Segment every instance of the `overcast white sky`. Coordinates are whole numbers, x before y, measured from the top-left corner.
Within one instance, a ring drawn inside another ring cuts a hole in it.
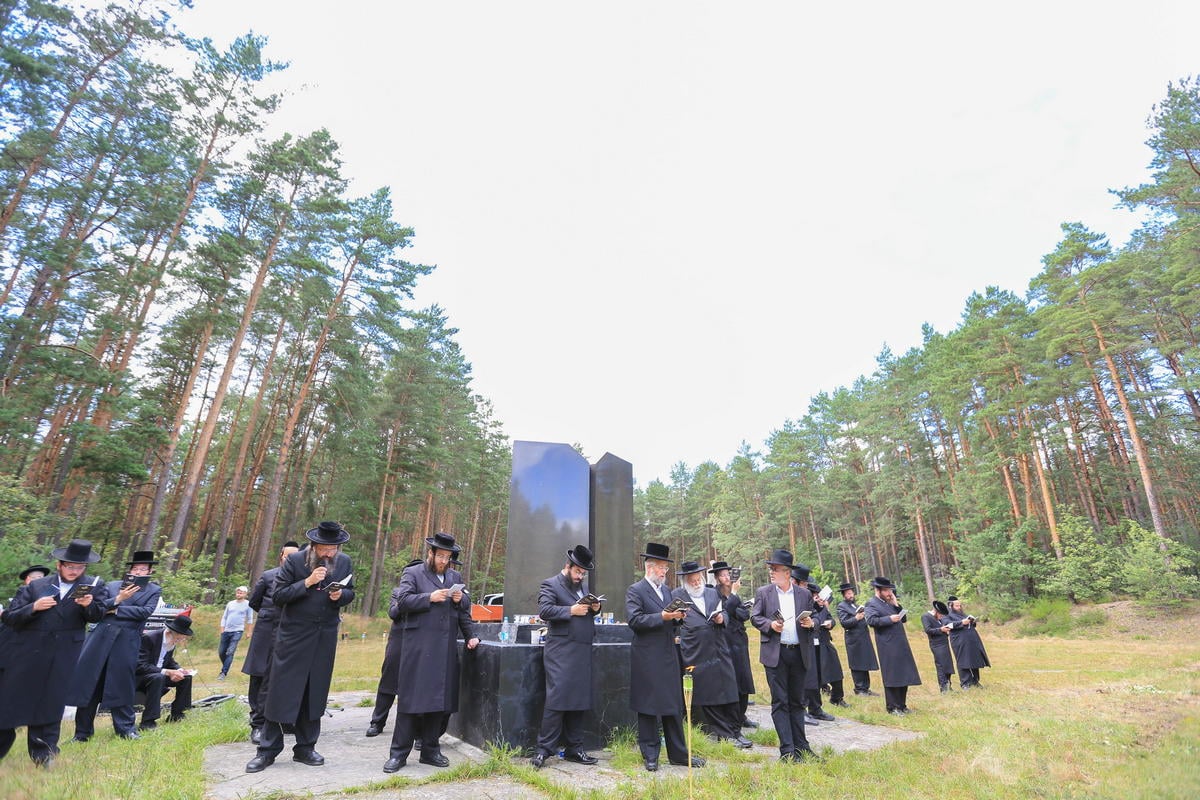
[[[879,3],[731,2],[308,2],[304,0],[197,0],[179,24],[222,45],[247,30],[270,36],[270,56],[292,62],[274,86],[290,94],[272,129],[302,134],[323,126],[341,143],[346,170],[359,194],[390,185],[399,221],[417,231],[407,259],[438,266],[419,286],[418,301],[445,307],[473,369],[475,390],[491,400],[510,438],[580,443],[592,463],[607,451],[632,462],[639,485],[667,476],[674,463],[728,462],[744,440],[759,450],[770,431],[806,412],[810,398],[870,372],[885,343],[898,353],[919,344],[922,322],[946,332],[956,326],[968,294],[994,284],[1022,294],[1066,221],[1079,220],[1122,244],[1137,222],[1107,190],[1143,182],[1149,160],[1147,116],[1172,82],[1196,72],[1200,2]]]

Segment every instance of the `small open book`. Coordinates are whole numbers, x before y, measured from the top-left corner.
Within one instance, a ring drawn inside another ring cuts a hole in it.
[[[580,599],[579,602],[589,605],[601,604],[607,600],[606,596],[597,596],[590,592]]]

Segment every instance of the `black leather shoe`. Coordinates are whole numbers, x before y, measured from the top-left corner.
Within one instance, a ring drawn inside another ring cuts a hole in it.
[[[822,710],[819,710],[809,715],[819,720],[828,722],[829,721],[833,721],[835,718],[831,715],[827,713]]]
[[[427,754],[423,752],[419,760],[419,763],[430,765],[443,768],[449,766],[450,762],[445,756],[437,752],[431,754]]]
[[[257,745],[261,743],[262,729],[258,727],[252,727],[249,739],[251,743]]]
[[[257,756],[246,764],[245,773],[255,773],[263,771],[267,767],[273,764],[275,759],[267,756]]]
[[[71,740],[72,742],[83,743],[87,743],[91,737],[87,735],[74,735]]]
[[[173,714],[168,717],[168,722],[174,723],[183,721],[185,718],[185,714],[182,713],[178,714]]]
[[[386,773],[395,773],[406,765],[406,759],[394,758],[389,758],[385,763],[382,770]]]
[[[750,740],[742,736],[738,736],[732,741],[737,748],[744,749],[749,749],[753,747],[753,742]]]
[[[142,722],[144,723],[139,724],[138,729],[140,731],[148,731],[155,730],[157,726],[155,721]]]
[[[809,747],[802,747],[793,751],[792,756],[792,760],[796,762],[801,762],[806,760],[815,761],[820,761],[824,760]]]
[[[741,723],[741,727],[755,729],[760,728],[759,723],[749,719],[748,717],[744,717]]]
[[[310,766],[323,766],[326,760],[318,753],[314,750],[302,754],[298,753],[294,754],[293,761]]]
[[[119,738],[127,740],[136,740],[142,737],[135,731],[129,731],[127,732],[123,732],[118,734]]]
[[[834,701],[833,700],[832,704],[839,707],[845,708],[849,708],[850,706],[846,701],[842,700]]]
[[[807,713],[805,713],[804,718],[804,724],[807,726],[811,726],[816,727],[820,724],[814,717]]]
[[[696,768],[703,767],[706,762],[704,758],[699,756],[693,756],[691,760],[691,767]],[[670,761],[672,765],[688,767],[688,762],[682,762]]]
[[[645,760],[645,767],[647,771],[653,772],[658,771],[659,767],[659,763],[657,759],[652,760]]]
[[[414,739],[413,749],[420,752],[423,748],[423,743],[421,739]]]
[[[376,737],[382,733],[382,727],[371,723],[366,731],[366,737]]]
[[[587,765],[593,765],[598,763],[598,759],[583,751],[574,751],[564,753],[564,760],[572,762]]]
[[[530,764],[536,769],[541,769],[545,762],[546,755],[540,751],[531,758]]]

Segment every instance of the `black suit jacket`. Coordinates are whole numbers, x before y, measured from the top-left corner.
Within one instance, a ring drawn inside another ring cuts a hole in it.
[[[781,640],[781,634],[774,631],[771,626],[775,612],[780,610],[779,597],[774,583],[757,589],[751,613],[751,622],[760,632],[760,661],[764,666],[773,668],[778,666]],[[792,587],[796,615],[813,607],[812,596],[807,588]],[[799,648],[805,669],[810,670],[814,668],[812,646]],[[813,633],[811,629],[803,628],[797,622],[797,630],[800,643],[811,643]]]
[[[175,648],[173,647],[165,653],[161,667],[157,665],[157,659],[164,639],[164,629],[157,629],[142,633],[136,675],[139,683],[146,678],[160,673],[162,669],[178,670],[180,666],[174,657]]]

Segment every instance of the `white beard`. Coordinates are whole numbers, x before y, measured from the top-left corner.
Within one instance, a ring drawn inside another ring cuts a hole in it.
[[[686,590],[690,597],[696,599],[703,596],[705,589],[703,584],[697,588],[687,585]]]

